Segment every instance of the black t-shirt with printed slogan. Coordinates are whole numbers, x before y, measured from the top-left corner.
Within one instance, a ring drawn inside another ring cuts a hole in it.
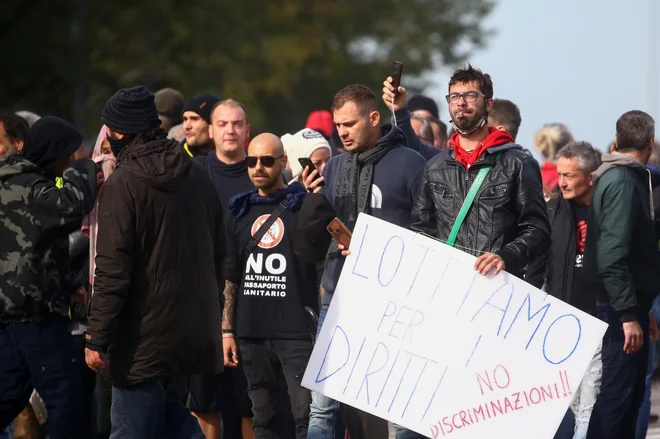
[[[232,218],[228,228],[228,259],[227,280],[240,285],[237,295],[237,318],[236,329],[238,338],[277,339],[309,339],[315,332],[311,319],[303,308],[308,305],[318,313],[318,293],[316,279],[316,266],[302,261],[293,253],[293,240],[297,230],[298,211],[285,210],[265,234],[247,259],[243,256],[243,250],[250,239],[279,204],[257,204],[250,206],[248,212],[239,218]]]
[[[575,220],[575,242],[576,246],[575,253],[573,284],[574,307],[584,310],[589,310],[595,307],[595,294],[593,294],[594,285],[585,274],[583,264],[584,253],[587,230],[587,222],[589,206],[584,206],[571,203]]]

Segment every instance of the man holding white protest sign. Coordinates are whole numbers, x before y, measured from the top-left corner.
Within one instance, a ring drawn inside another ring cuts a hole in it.
[[[494,269],[496,274],[503,270],[522,278],[522,269],[545,252],[550,244],[550,228],[547,217],[539,167],[535,159],[516,144],[508,133],[487,126],[488,112],[493,102],[493,84],[490,76],[469,65],[455,72],[450,81],[447,99],[453,126],[456,132],[450,139],[451,148],[443,151],[427,163],[413,210],[413,230],[421,231],[478,257],[474,268],[484,275]]]
[[[491,437],[551,439],[558,427],[606,328],[604,323],[546,294],[506,272],[484,276],[474,270],[475,257],[432,239],[367,215],[360,215],[351,240],[351,248],[302,384],[327,396],[415,431],[399,431],[398,436],[411,437],[420,434],[435,438],[447,436],[468,439]]]
[[[448,100],[453,125],[456,131],[450,142],[452,149],[443,151],[429,161],[424,171],[420,188],[413,210],[413,228],[479,256],[473,266],[483,276],[494,270],[495,275],[506,268],[512,274],[521,275],[523,267],[533,259],[541,256],[549,244],[549,229],[538,163],[518,145],[508,133],[487,126],[488,109],[492,106],[493,86],[489,75],[469,66],[455,72],[450,81]],[[396,105],[398,100],[406,100],[405,88],[395,89],[389,80],[384,83],[383,99]],[[415,433],[398,429],[397,438],[402,439],[418,437]],[[477,171],[471,171],[473,164]]]

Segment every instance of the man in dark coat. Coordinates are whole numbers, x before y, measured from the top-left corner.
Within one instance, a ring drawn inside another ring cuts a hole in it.
[[[34,387],[40,393],[48,408],[47,434],[53,439],[74,437],[75,418],[78,412],[79,384],[73,363],[74,355],[73,341],[68,328],[69,297],[76,289],[70,277],[68,235],[72,228],[79,227],[83,216],[92,209],[96,194],[96,167],[90,159],[72,160],[81,146],[82,136],[72,125],[57,117],[45,117],[36,122],[26,139],[22,155],[10,155],[0,160],[0,241],[3,250],[0,256],[0,432],[26,407]],[[62,188],[58,189],[55,182],[56,177],[62,177]]]
[[[186,376],[193,373],[219,373],[223,370],[221,324],[223,286],[222,266],[225,250],[222,208],[213,184],[202,167],[186,154],[176,140],[168,140],[160,126],[152,92],[143,87],[121,90],[108,100],[102,114],[102,120],[108,128],[109,141],[117,160],[117,169],[102,187],[98,212],[98,234],[94,292],[86,337],[86,362],[94,371],[106,367],[100,353],[108,353],[107,376],[113,385],[112,422],[111,438],[163,438],[166,431],[179,437],[200,437],[201,431],[196,420],[182,404],[186,394]],[[190,226],[189,218],[195,218],[195,226]]]

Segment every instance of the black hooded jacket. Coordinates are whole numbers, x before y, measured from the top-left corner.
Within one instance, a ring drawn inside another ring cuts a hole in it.
[[[69,310],[69,297],[75,290],[70,272],[68,242],[68,234],[74,227],[79,227],[82,219],[93,207],[96,194],[96,166],[89,158],[76,161],[63,170],[63,184],[61,189],[56,188],[54,171],[77,150],[83,138],[70,124],[56,117],[45,117],[36,122],[29,134],[24,147],[24,156],[14,155],[0,160],[0,239],[3,247],[0,256],[0,323],[15,322],[35,322],[56,316],[67,318]]]
[[[217,373],[223,370],[221,319],[224,284],[222,266],[225,250],[222,207],[212,183],[204,169],[183,151],[177,141],[166,139],[162,129],[138,137],[118,156],[117,168],[102,187],[98,212],[98,237],[94,288],[86,342],[109,352],[108,372],[110,381],[116,386],[129,386],[146,380],[198,373]]]

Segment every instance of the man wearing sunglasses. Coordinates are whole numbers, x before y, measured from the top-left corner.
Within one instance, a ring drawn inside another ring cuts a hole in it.
[[[301,387],[301,380],[313,348],[310,323],[305,311],[306,306],[317,311],[316,265],[302,260],[293,252],[293,240],[297,233],[300,208],[307,193],[303,185],[297,182],[285,186],[282,176],[287,160],[281,140],[273,134],[265,133],[256,137],[250,144],[245,162],[254,188],[232,198],[229,207],[232,218],[228,219],[228,257],[225,295],[227,300],[222,323],[225,358],[225,365],[235,367],[242,361],[249,386],[249,395],[253,404],[253,421],[255,436],[259,438],[272,437],[306,439],[311,397],[310,391]],[[236,347],[237,340],[241,351],[240,360]]]

